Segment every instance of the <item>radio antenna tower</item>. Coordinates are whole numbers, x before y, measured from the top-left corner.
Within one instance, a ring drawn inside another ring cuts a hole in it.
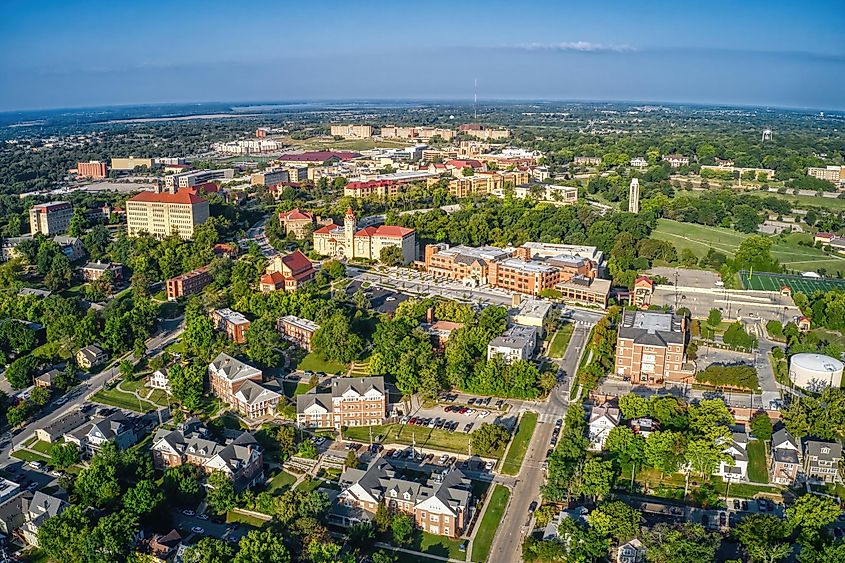
[[[474,81],[474,121],[477,121],[477,78],[475,78]]]

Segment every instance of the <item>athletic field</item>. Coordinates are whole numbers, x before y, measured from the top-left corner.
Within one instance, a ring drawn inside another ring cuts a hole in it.
[[[784,286],[789,286],[793,292],[800,292],[809,296],[813,295],[816,291],[845,290],[845,280],[826,278],[813,278],[801,276],[762,272],[753,272],[751,279],[747,270],[741,270],[739,275],[744,289],[771,291],[779,291]]]

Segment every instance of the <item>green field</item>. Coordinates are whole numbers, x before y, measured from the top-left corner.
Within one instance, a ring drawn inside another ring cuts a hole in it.
[[[502,466],[502,473],[509,475],[517,475],[521,467],[523,459],[527,450],[535,429],[538,417],[537,413],[530,411],[524,413],[519,422],[518,428],[513,438]]]
[[[565,323],[555,334],[549,347],[549,356],[553,358],[559,358],[563,357],[572,335],[575,326],[571,323]]]
[[[115,388],[107,390],[103,388],[92,396],[93,401],[111,406],[142,413],[149,412],[155,409],[155,405],[147,401],[142,400],[131,394],[123,392]]]
[[[366,443],[370,443],[370,428],[372,432],[373,440],[386,444],[390,443],[406,445],[410,445],[415,442],[418,447],[431,448],[448,452],[467,454],[469,447],[469,435],[459,431],[449,432],[441,429],[427,428],[398,424],[364,427],[348,427],[343,430],[343,435],[345,439]],[[488,457],[502,458],[502,451],[497,451]]]
[[[749,480],[756,483],[769,483],[766,459],[766,450],[765,443],[760,440],[754,440],[748,443],[748,456],[749,458],[748,473]]]
[[[769,273],[765,272],[753,272],[749,278],[749,271],[742,270],[738,273],[744,289],[749,289],[769,291],[779,291],[784,286],[789,286],[793,292],[801,292],[807,295],[812,295],[816,291],[845,290],[845,280],[827,278],[819,279],[801,276]]]
[[[488,496],[487,501],[488,505],[476,532],[472,547],[471,560],[475,562],[482,562],[487,561],[495,534],[498,529],[507,506],[510,495],[510,491],[505,486],[497,484]]]
[[[296,477],[284,471],[281,471],[273,477],[269,482],[267,486],[267,491],[271,493],[280,492],[288,488],[296,481]]]
[[[697,257],[705,256],[710,248],[731,258],[742,241],[750,235],[729,229],[681,222],[665,219],[659,219],[657,228],[652,233],[650,237],[672,243],[679,252],[688,247]],[[804,233],[792,233],[783,238],[773,236],[772,256],[788,269],[795,271],[815,271],[822,268],[832,273],[839,271],[845,272],[845,256],[826,254],[823,250],[798,244],[798,243],[812,241],[811,235]]]
[[[306,371],[323,372],[329,374],[339,374],[345,372],[347,368],[346,364],[321,359],[316,353],[313,352],[306,355],[295,368]]]

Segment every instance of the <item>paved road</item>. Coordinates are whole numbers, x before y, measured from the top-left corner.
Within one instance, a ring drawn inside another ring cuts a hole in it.
[[[0,464],[5,466],[14,459],[9,455],[13,450],[26,440],[38,429],[43,428],[73,410],[77,409],[86,401],[86,397],[100,388],[105,382],[119,373],[117,362],[112,367],[92,376],[83,382],[67,395],[71,398],[64,405],[48,407],[40,416],[15,433],[9,444],[0,450]],[[159,332],[147,341],[147,348],[148,352],[156,353],[178,337],[184,329],[184,317],[161,321]],[[127,358],[134,361],[134,357],[130,354]]]

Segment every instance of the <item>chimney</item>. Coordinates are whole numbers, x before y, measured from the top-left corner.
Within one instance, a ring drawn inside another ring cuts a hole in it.
[[[515,308],[519,306],[521,302],[521,294],[515,292],[512,296],[512,307]]]
[[[428,307],[426,311],[426,322],[429,324],[433,324],[434,320],[434,311],[433,307]]]

